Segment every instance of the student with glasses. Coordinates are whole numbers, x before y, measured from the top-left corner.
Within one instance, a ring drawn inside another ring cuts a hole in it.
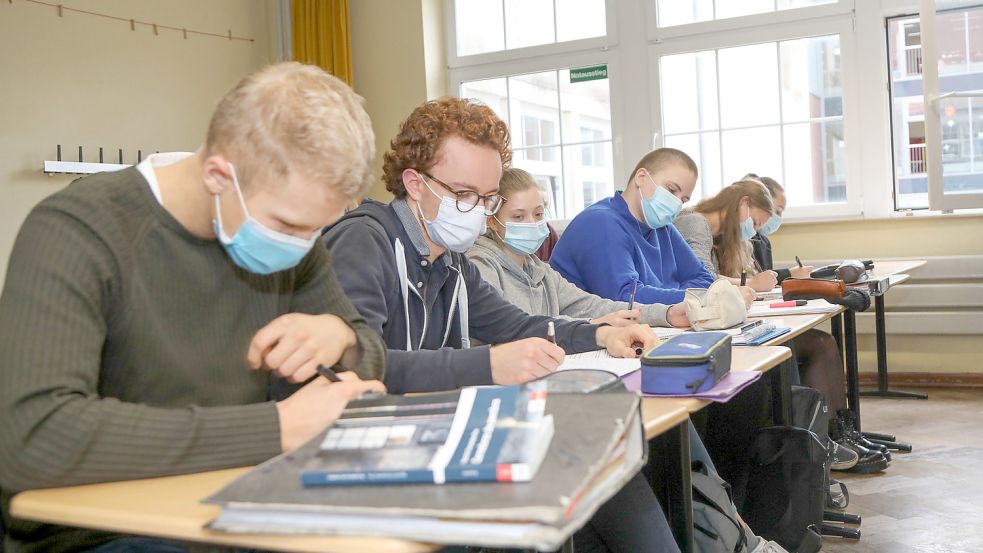
[[[368,200],[328,231],[324,238],[334,260],[339,281],[358,310],[383,337],[390,352],[384,381],[391,393],[446,390],[469,385],[516,384],[550,374],[562,362],[564,354],[605,348],[617,357],[634,356],[633,344],[651,347],[658,342],[650,328],[635,324],[619,327],[594,325],[587,322],[529,315],[507,301],[482,278],[477,268],[463,255],[485,229],[486,218],[497,214],[504,201],[498,191],[503,168],[512,160],[507,126],[486,106],[469,99],[445,98],[420,105],[403,123],[384,158],[384,181],[395,198],[389,205]],[[678,552],[661,509],[645,479],[637,474],[574,537],[576,551],[603,553],[645,551]],[[557,345],[545,340],[548,322],[554,320]],[[492,345],[470,348],[470,337]]]
[[[648,327],[636,325],[617,327],[593,325],[585,321],[555,320],[556,345],[546,340],[547,323],[554,318],[528,315],[510,303],[482,279],[478,269],[463,255],[485,229],[486,218],[497,213],[504,202],[498,191],[501,172],[511,159],[508,128],[489,108],[473,101],[445,98],[419,106],[402,125],[384,158],[384,181],[395,198],[389,205],[367,200],[325,233],[324,239],[333,256],[340,283],[358,310],[386,341],[390,355],[384,381],[393,393],[445,390],[470,385],[521,383],[550,374],[563,361],[564,353],[606,349],[617,357],[634,357],[634,345],[654,346],[658,340]],[[471,338],[493,346],[471,347]]]

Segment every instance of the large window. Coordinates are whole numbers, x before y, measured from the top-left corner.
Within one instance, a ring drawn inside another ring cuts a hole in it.
[[[593,78],[591,72],[563,69],[467,82],[460,84],[460,96],[479,99],[490,106],[512,129],[513,165],[528,171],[549,184],[556,199],[551,209],[553,215],[560,218],[571,218],[585,206],[613,192],[613,176],[610,96],[607,78]],[[593,80],[579,80],[585,72]]]
[[[786,219],[882,218],[906,215],[897,210],[926,206],[926,109],[921,98],[923,62],[918,0],[494,0],[444,0],[448,10],[448,93],[485,100],[509,125],[513,135],[515,165],[531,171],[551,197],[553,216],[568,220],[588,205],[622,188],[637,160],[651,148],[666,145],[686,151],[701,170],[694,200],[712,194],[749,172],[771,176],[787,187],[789,203]],[[946,193],[983,191],[983,100],[968,93],[983,89],[983,11],[982,2],[960,1],[960,8],[938,12],[938,63],[942,93],[957,92],[931,102],[939,118]],[[593,75],[594,81],[570,77],[576,75]]]
[[[928,209],[928,187],[926,151],[926,128],[922,73],[923,65],[921,29],[918,15],[889,17],[887,39],[891,105],[894,167],[895,205],[897,209]],[[946,193],[983,192],[983,98],[959,98],[940,99],[937,109],[940,118],[941,140],[941,159]],[[938,54],[939,89],[966,92],[983,90],[983,6],[942,12],[935,16]]]
[[[709,196],[748,173],[771,176],[785,185],[790,205],[807,205],[846,201],[846,146],[843,129],[843,95],[839,36],[833,35],[754,44],[662,56],[660,74],[664,144],[687,152],[699,162],[702,182],[694,197]]]

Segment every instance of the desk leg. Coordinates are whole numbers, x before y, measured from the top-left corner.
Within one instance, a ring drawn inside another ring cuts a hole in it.
[[[786,360],[773,370],[765,374],[770,380],[772,390],[773,416],[775,425],[785,425],[790,423],[791,419],[791,393],[792,371],[796,370],[794,357]]]
[[[693,540],[693,512],[691,478],[691,465],[689,427],[688,421],[684,421],[666,435],[670,450],[675,449],[679,452],[677,464],[669,463],[667,468],[670,524],[681,552],[692,553]]]
[[[837,314],[830,320],[831,326],[831,333],[834,338],[839,353],[839,357],[842,361],[844,353],[842,330],[842,314]]]
[[[889,389],[887,362],[885,313],[884,295],[878,295],[874,297],[875,303],[875,319],[877,366],[878,384],[877,390],[868,390],[860,392],[864,396],[895,398],[904,398],[927,399],[927,394],[915,392],[895,391]]]
[[[861,431],[859,383],[856,330],[855,311],[847,310],[843,314],[845,362],[846,366],[848,406],[854,412],[856,419],[856,430]]]

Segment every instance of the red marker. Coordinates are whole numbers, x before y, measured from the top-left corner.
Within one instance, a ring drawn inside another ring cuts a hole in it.
[[[786,301],[773,303],[768,306],[774,308],[782,308],[802,306],[808,305],[806,300],[792,300]]]

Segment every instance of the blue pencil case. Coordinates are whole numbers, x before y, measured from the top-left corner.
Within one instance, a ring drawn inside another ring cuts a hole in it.
[[[641,358],[641,389],[644,394],[670,394],[677,395],[703,392],[711,388],[731,371],[731,336],[724,332],[687,332],[675,336],[646,352]]]

